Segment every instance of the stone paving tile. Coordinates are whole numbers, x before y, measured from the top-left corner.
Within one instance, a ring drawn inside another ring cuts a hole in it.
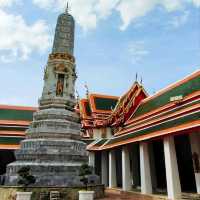
[[[125,195],[116,195],[118,196],[114,195],[106,195],[106,197],[98,200],[138,200],[136,198]]]
[[[125,194],[121,193],[117,194],[112,192],[106,192],[106,196],[107,197],[103,198],[97,200],[164,200],[168,199],[165,197],[153,196],[155,197],[151,196],[146,196],[135,193],[131,194]],[[183,194],[182,198],[179,200],[200,200],[200,195],[194,194]]]
[[[144,199],[144,198],[139,197],[139,198],[134,195],[135,196],[131,195],[123,194],[117,194],[119,195],[114,194],[106,193],[106,197],[104,198],[98,199],[101,200],[148,200],[149,198]]]

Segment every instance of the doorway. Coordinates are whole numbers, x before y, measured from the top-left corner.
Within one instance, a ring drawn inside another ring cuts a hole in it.
[[[176,152],[177,156],[177,160],[179,172],[181,186],[182,192],[195,192],[196,194],[196,185],[194,171],[193,167],[192,154],[189,136],[187,135],[179,135],[174,137]]]

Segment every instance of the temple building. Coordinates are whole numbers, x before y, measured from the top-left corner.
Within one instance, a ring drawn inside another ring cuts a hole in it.
[[[74,94],[74,89],[76,78],[76,65],[73,53],[74,47],[74,19],[67,11],[58,17],[53,47],[46,66],[44,77],[44,87],[38,108],[17,106],[0,105],[0,184],[3,184],[7,166],[7,181],[10,185],[16,177],[17,170],[22,166],[29,165],[38,178],[38,184],[48,183],[52,186],[56,185],[67,186],[76,185],[79,181],[77,176],[78,170],[82,163],[87,162],[89,153],[89,164],[95,168],[95,174],[100,176],[102,184],[111,189],[116,188],[121,191],[135,191],[145,195],[159,194],[164,195],[171,199],[177,199],[186,194],[200,195],[200,70],[149,96],[142,84],[136,81],[128,91],[120,97],[87,92],[86,98],[76,101]],[[87,152],[85,151],[87,143]]]
[[[1,175],[5,174],[6,170],[6,166],[11,162],[15,161],[14,149],[15,150],[16,150],[20,148],[20,141],[21,141],[26,138],[25,137],[25,132],[30,124],[33,118],[33,113],[38,109],[34,107],[32,107],[12,106],[0,105],[0,175]]]
[[[88,94],[86,99],[81,99],[76,109],[80,114],[82,125],[82,137],[89,143],[87,149],[89,152],[89,163],[95,167],[96,174],[100,175],[102,183],[109,188],[121,188],[122,191],[129,191],[134,190],[146,194],[161,194],[168,195],[169,199],[179,198],[183,193],[193,193],[200,194],[200,96],[200,71],[197,71],[187,77],[163,89],[152,95],[148,95],[143,86],[136,81],[130,89],[123,96],[119,97],[97,94]]]

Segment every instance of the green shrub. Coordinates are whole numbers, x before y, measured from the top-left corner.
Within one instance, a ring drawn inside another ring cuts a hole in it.
[[[23,187],[25,191],[26,187],[30,185],[35,183],[36,180],[35,177],[30,174],[30,167],[21,167],[23,168],[19,169],[17,173],[18,173],[18,184],[22,186],[23,186]]]
[[[87,189],[89,180],[88,182],[88,176],[92,174],[93,170],[92,167],[87,164],[84,164],[80,167],[79,176],[81,176],[80,182],[81,181],[86,187],[86,191]]]

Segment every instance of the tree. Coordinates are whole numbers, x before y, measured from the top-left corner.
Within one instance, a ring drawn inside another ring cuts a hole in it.
[[[18,184],[23,186],[25,188],[30,185],[35,183],[36,180],[35,177],[30,174],[30,167],[22,167],[22,168],[17,171],[19,172],[17,172],[19,176],[18,183]]]
[[[87,164],[83,164],[80,168],[79,176],[81,176],[82,177],[80,181],[83,182],[83,183],[86,187],[86,191],[87,189],[89,180],[88,182],[88,176],[92,174],[93,170],[92,171],[92,167]]]

